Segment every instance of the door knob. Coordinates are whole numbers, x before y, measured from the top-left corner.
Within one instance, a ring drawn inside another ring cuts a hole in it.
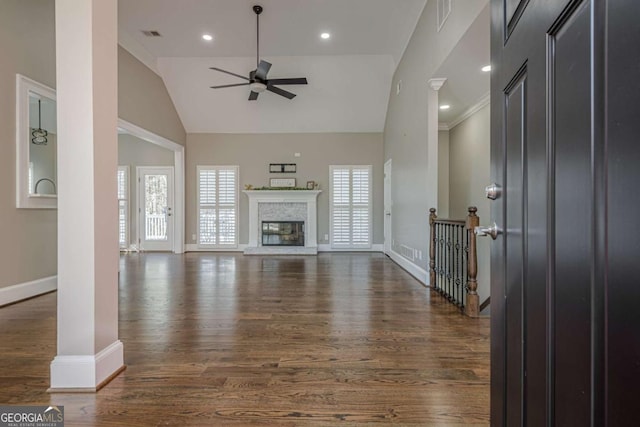
[[[488,226],[481,226],[475,227],[474,231],[477,236],[489,236],[494,240],[496,239],[498,235],[502,233],[502,232],[503,231],[498,228],[497,224],[493,223],[492,225]]]
[[[493,183],[486,187],[485,188],[485,193],[487,198],[492,200],[496,200],[501,194],[501,188],[498,184],[494,183]]]

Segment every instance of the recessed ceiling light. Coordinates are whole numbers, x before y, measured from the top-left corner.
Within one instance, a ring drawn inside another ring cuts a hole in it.
[[[320,36],[322,39],[326,39],[325,40],[330,38],[331,37],[330,33],[325,32],[320,35]]]
[[[441,104],[439,108],[442,110],[446,110],[450,109],[450,105],[446,104],[442,105]]]
[[[480,69],[484,72],[490,72],[492,68],[491,65],[487,65],[481,68],[483,69]]]
[[[203,34],[202,37],[205,41],[211,41],[213,40],[213,36],[209,34]]]

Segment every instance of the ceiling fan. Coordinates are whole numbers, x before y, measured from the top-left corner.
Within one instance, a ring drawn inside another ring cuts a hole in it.
[[[296,95],[290,92],[275,86],[278,85],[307,85],[307,78],[301,78],[268,79],[267,75],[272,65],[268,62],[260,59],[259,46],[260,48],[259,16],[263,11],[263,7],[259,5],[254,5],[253,8],[257,18],[257,66],[256,70],[251,71],[248,77],[215,67],[210,67],[210,69],[228,74],[249,81],[246,83],[242,83],[217,86],[211,86],[212,89],[217,89],[242,86],[250,86],[251,90],[249,97],[249,101],[253,101],[257,100],[260,93],[267,91],[280,95],[289,99],[293,99]]]

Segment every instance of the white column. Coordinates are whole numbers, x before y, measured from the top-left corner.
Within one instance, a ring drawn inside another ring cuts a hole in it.
[[[51,363],[51,391],[70,389],[95,390],[123,367],[123,345],[118,339],[118,277],[116,177],[117,163],[117,0],[56,0],[56,46],[58,155],[58,286],[57,355]]]
[[[435,78],[428,81],[429,87],[427,99],[428,104],[427,117],[427,140],[428,148],[427,171],[428,188],[431,189],[428,196],[428,206],[438,208],[438,150],[439,143],[438,139],[439,119],[439,99],[438,92],[446,82],[447,78]]]

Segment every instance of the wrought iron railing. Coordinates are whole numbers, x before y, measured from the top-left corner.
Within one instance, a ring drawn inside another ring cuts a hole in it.
[[[438,219],[434,208],[430,209],[430,282],[432,287],[444,297],[457,306],[471,317],[477,317],[479,313],[479,302],[477,292],[477,257],[476,236],[473,229],[479,225],[479,218],[476,214],[477,208],[469,207],[467,220]]]

